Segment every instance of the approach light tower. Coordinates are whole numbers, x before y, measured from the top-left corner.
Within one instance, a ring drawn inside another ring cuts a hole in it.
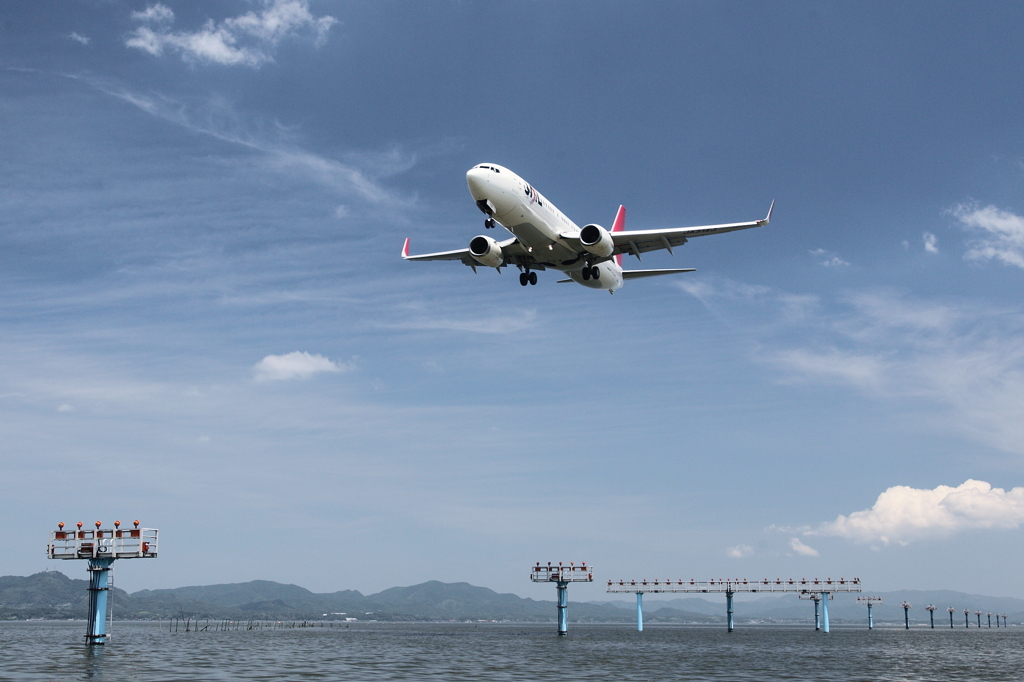
[[[873,622],[872,609],[873,605],[880,605],[884,602],[881,596],[858,596],[856,600],[859,603],[867,605],[868,621],[868,628],[873,630]]]
[[[909,611],[912,606],[908,601],[902,601],[901,606],[905,612],[905,629],[909,630]]]
[[[101,645],[105,643],[108,606],[108,594],[111,588],[109,574],[115,559],[139,558],[157,558],[158,540],[158,529],[139,528],[140,521],[136,520],[132,529],[120,530],[120,521],[115,521],[113,529],[103,529],[100,521],[95,521],[95,530],[83,530],[83,522],[77,522],[77,531],[65,531],[63,522],[58,524],[59,530],[51,532],[47,553],[49,559],[87,559],[90,577],[89,594],[89,608],[86,643],[90,645]]]
[[[934,618],[934,611],[938,608],[935,606],[930,604],[924,608],[929,612],[930,620],[930,625],[931,629],[935,629]]]
[[[991,622],[991,616],[992,616],[991,612],[987,612],[987,627],[990,629],[992,627]]]
[[[981,616],[983,612],[979,610],[977,610],[974,612],[977,617],[977,622],[979,630],[981,627]]]
[[[570,562],[570,566],[566,567],[560,561],[556,567],[549,562],[546,566],[542,566],[538,561],[531,571],[531,581],[536,582],[556,582],[557,594],[558,624],[558,635],[563,636],[567,634],[567,587],[570,582],[593,582],[592,567],[587,567],[586,562],[582,562],[580,567],[575,567],[574,562]]]
[[[950,626],[951,630],[954,626],[953,619],[953,614],[955,613],[956,609],[952,607],[948,607],[947,610],[949,614],[950,620]]]

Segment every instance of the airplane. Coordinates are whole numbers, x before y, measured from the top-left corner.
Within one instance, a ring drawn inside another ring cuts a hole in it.
[[[679,228],[625,231],[625,208],[620,205],[610,231],[597,224],[588,224],[581,229],[527,182],[507,168],[491,163],[482,163],[467,171],[467,185],[477,206],[485,215],[485,228],[494,228],[498,223],[514,235],[502,242],[482,234],[474,237],[467,248],[420,255],[409,255],[410,239],[406,239],[400,256],[407,261],[453,260],[462,262],[476,271],[478,266],[495,268],[500,274],[502,268],[514,264],[520,271],[519,281],[522,286],[537,285],[537,270],[555,269],[568,276],[557,283],[575,282],[589,288],[615,292],[626,280],[695,271],[695,268],[623,270],[622,254],[632,254],[640,261],[642,253],[662,249],[673,253],[673,248],[685,244],[690,238],[758,227],[769,224],[774,206],[774,199],[765,218],[748,222]]]

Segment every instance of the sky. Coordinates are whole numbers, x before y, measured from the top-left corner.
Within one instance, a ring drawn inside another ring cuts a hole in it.
[[[1018,568],[1024,557],[1024,74],[1018,45],[1024,6],[1013,2],[646,2],[222,0],[217,2],[82,0],[9,3],[0,15],[0,518],[7,530],[0,575],[26,575],[49,568],[85,578],[85,565],[47,561],[44,547],[57,522],[136,520],[161,531],[158,559],[116,563],[116,584],[129,591],[265,579],[297,584],[317,592],[461,581],[540,599],[553,599],[551,587],[529,583],[534,562],[587,561],[598,582],[573,587],[572,599],[602,599],[605,579],[860,577],[867,592],[935,588],[1024,598]],[[538,286],[521,288],[514,273],[398,258],[406,236],[414,254],[464,247],[484,226],[465,184],[465,171],[481,161],[501,164],[519,173],[578,224],[610,224],[620,203],[628,207],[627,230],[755,220],[777,201],[770,226],[692,240],[683,248],[626,259],[627,267],[695,267],[695,273],[632,281],[612,296],[541,275]]]

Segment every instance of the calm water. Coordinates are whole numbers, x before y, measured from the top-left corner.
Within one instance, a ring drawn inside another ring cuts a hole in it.
[[[571,625],[568,637],[556,637],[553,625],[461,624],[352,624],[346,627],[187,633],[168,633],[166,623],[114,623],[113,638],[106,646],[89,649],[83,646],[84,622],[0,623],[5,648],[0,655],[0,680],[416,680],[868,680],[1024,680],[1024,629],[895,629],[837,628],[827,635],[805,628],[746,626],[731,634],[718,627],[650,626],[641,634],[627,626]]]

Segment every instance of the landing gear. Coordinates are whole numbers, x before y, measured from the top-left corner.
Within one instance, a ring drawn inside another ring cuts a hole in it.
[[[582,270],[581,276],[584,281],[588,280],[592,278],[596,280],[600,278],[600,269],[595,266],[591,267],[586,265]]]
[[[489,218],[485,219],[484,226],[485,224],[485,229],[491,229],[495,227],[495,221],[493,218],[487,217]]]
[[[527,271],[520,274],[519,279],[521,286],[533,285],[537,285],[538,278],[536,272],[531,272]]]

